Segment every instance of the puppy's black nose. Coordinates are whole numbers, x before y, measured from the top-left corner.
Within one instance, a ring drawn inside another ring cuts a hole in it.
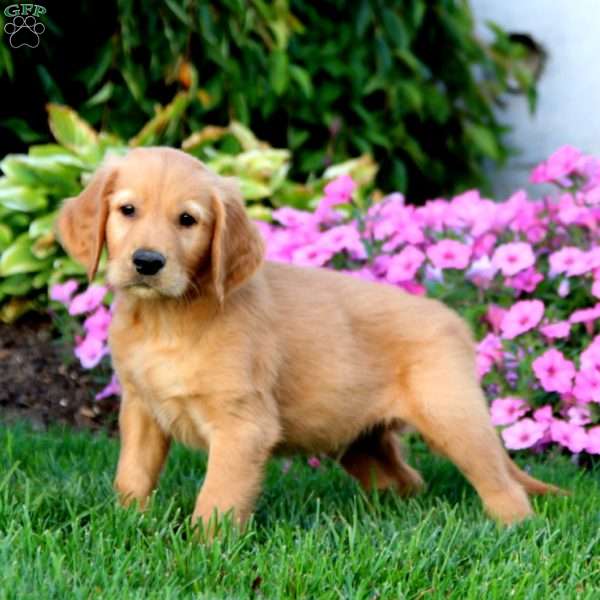
[[[161,253],[149,250],[144,250],[140,249],[135,251],[133,255],[132,260],[136,268],[137,272],[143,275],[155,275],[159,270],[163,268],[166,262],[166,258]]]

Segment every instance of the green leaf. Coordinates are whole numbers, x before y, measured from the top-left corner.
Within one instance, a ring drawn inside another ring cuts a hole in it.
[[[7,118],[0,122],[0,126],[4,127],[12,131],[24,142],[30,144],[42,140],[46,137],[45,135],[32,129],[28,122],[23,119],[14,117],[16,118]]]
[[[112,82],[107,82],[92,96],[85,102],[85,106],[93,106],[105,103],[111,98],[115,87]]]
[[[31,247],[31,251],[34,256],[39,259],[44,259],[57,253],[58,247],[54,233],[51,231],[36,238]]]
[[[51,103],[46,107],[49,115],[49,126],[56,140],[69,149],[79,154],[83,151],[89,150],[89,146],[94,146],[97,142],[98,138],[97,133],[73,110],[69,107]]]
[[[23,186],[12,186],[10,187],[0,187],[0,205],[11,210],[30,213],[39,211],[45,209],[48,204],[47,197],[43,192]]]
[[[157,110],[155,116],[128,142],[132,146],[142,146],[157,143],[159,137],[169,124],[176,120],[180,119],[190,103],[190,98],[188,94],[184,92],[178,92],[171,102]]]
[[[384,27],[388,35],[394,43],[396,48],[403,49],[408,45],[409,37],[404,24],[402,20],[396,12],[392,9],[384,8],[382,12],[382,19]]]
[[[0,223],[0,253],[2,253],[11,243],[14,237],[11,229],[8,225],[4,223]]]
[[[6,277],[12,275],[24,273],[38,272],[51,267],[52,259],[39,259],[34,256],[31,250],[32,241],[27,233],[20,235],[2,254],[0,261],[0,277]]]
[[[51,280],[54,282],[58,282],[68,277],[75,276],[79,276],[86,277],[86,269],[79,263],[69,257],[63,256],[53,260],[52,265],[52,275]]]
[[[501,160],[501,155],[495,135],[488,129],[480,125],[469,123],[465,129],[465,134],[467,141],[472,143],[479,151],[483,155],[495,160]]]
[[[246,124],[250,121],[249,111],[246,99],[243,93],[236,92],[232,94],[231,99],[234,117],[236,120]]]
[[[271,187],[267,185],[246,177],[238,176],[238,183],[243,197],[247,200],[256,200],[268,197],[272,192]]]
[[[46,288],[47,285],[52,276],[52,270],[48,269],[37,274],[31,279],[32,287],[36,289]]]
[[[392,163],[391,174],[391,180],[393,185],[393,189],[400,192],[405,192],[407,184],[407,170],[405,165],[402,161],[398,160],[394,160]]]
[[[165,0],[165,3],[174,15],[188,28],[192,28],[193,24],[189,16],[182,7],[178,4],[176,0]]]
[[[286,52],[282,50],[277,49],[272,51],[269,61],[270,81],[272,88],[276,95],[281,96],[288,86],[289,77],[288,66],[288,57]]]
[[[314,94],[314,90],[311,79],[310,75],[308,71],[296,65],[292,65],[290,68],[290,75],[292,79],[297,83],[300,89],[304,95],[307,99],[311,99]]]
[[[9,154],[0,162],[0,166],[12,184],[30,187],[37,187],[49,190],[63,197],[74,195],[80,191],[78,180],[80,169],[72,166],[64,165],[53,157],[43,157]]]
[[[28,230],[29,237],[33,239],[47,234],[53,232],[55,222],[59,211],[53,211],[34,220],[31,223]]]
[[[31,275],[20,274],[13,275],[0,280],[0,293],[9,296],[22,296],[28,293],[33,288],[33,281]]]

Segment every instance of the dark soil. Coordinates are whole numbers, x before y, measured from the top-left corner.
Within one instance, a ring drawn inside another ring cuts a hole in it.
[[[35,428],[44,429],[50,424],[68,425],[83,428],[116,430],[118,398],[110,398],[100,401],[94,399],[101,386],[92,380],[89,373],[81,368],[77,362],[69,357],[70,349],[64,348],[54,339],[49,319],[34,315],[10,326],[0,323],[0,422],[11,422],[17,420],[28,420]]]

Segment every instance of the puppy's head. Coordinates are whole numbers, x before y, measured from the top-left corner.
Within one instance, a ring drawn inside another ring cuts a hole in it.
[[[58,225],[60,239],[67,252],[86,267],[89,279],[95,276],[103,246],[108,248],[107,281],[113,287],[143,298],[180,297],[193,293],[212,292],[221,303],[227,293],[247,280],[260,265],[264,252],[263,243],[257,230],[247,217],[235,183],[210,171],[199,161],[183,152],[167,148],[141,148],[130,151],[127,156],[109,161],[97,171],[81,194],[66,201],[59,214]]]

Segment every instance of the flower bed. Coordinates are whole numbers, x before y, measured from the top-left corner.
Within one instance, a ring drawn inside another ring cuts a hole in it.
[[[350,176],[341,176],[326,187],[324,196],[312,212],[285,207],[273,212],[274,223],[257,223],[267,242],[267,259],[307,266],[333,268],[368,280],[395,285],[411,293],[437,297],[459,311],[471,323],[477,338],[477,371],[490,402],[493,423],[499,427],[507,449],[540,451],[556,448],[575,454],[600,454],[600,335],[596,335],[595,324],[600,316],[600,256],[598,219],[600,215],[600,161],[565,145],[532,172],[532,183],[553,183],[555,192],[533,199],[520,189],[504,202],[492,202],[473,189],[449,200],[435,199],[420,207],[406,205],[402,194],[392,194],[378,200],[354,198],[355,186]],[[102,305],[108,290],[96,285],[73,297],[73,283],[53,287],[52,296],[69,307],[70,315],[87,314],[74,350],[85,366],[94,367],[107,355],[106,340],[110,312]],[[117,392],[118,384],[113,378],[101,395]]]

